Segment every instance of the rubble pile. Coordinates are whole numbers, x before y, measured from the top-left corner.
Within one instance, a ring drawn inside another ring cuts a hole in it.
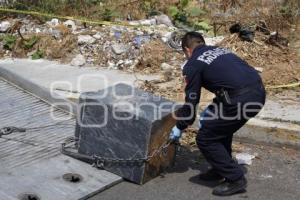
[[[262,72],[263,81],[267,85],[279,85],[288,84],[300,81],[299,55],[288,47],[287,45],[283,45],[276,42],[270,43],[270,36],[259,32],[255,32],[255,37],[253,42],[246,41],[240,38],[239,34],[233,34],[226,37],[219,45],[227,48],[231,50],[245,60],[259,71]]]
[[[145,73],[159,72],[160,66],[162,62],[172,61],[171,64],[175,62],[182,55],[168,47],[165,43],[170,35],[176,28],[167,20],[167,16],[156,16],[148,26],[139,27],[127,26],[88,26],[75,21],[69,20],[64,22],[57,19],[53,19],[45,23],[41,23],[29,16],[25,18],[13,19],[7,19],[0,24],[1,40],[0,46],[3,47],[5,42],[3,38],[10,34],[17,39],[12,45],[12,49],[0,49],[2,57],[31,57],[34,52],[38,50],[43,52],[43,57],[51,60],[53,59],[62,61],[64,63],[70,63],[75,66],[82,66],[89,65],[129,71],[133,71],[137,65],[141,72],[146,68]],[[29,48],[22,48],[25,41],[29,40],[34,36],[39,39]],[[148,20],[138,22],[147,25]],[[153,57],[160,55],[158,59]]]
[[[285,62],[289,62],[289,61],[293,55],[288,48],[281,48],[271,45],[266,44],[267,38],[269,38],[262,34],[258,35],[257,33],[253,42],[244,41],[239,38],[238,34],[234,34],[225,38],[219,45],[223,46],[230,49],[235,53],[244,59],[250,64],[257,67],[263,67],[267,65],[272,65],[278,63]]]
[[[9,18],[3,19],[0,23],[0,57],[17,57],[37,59],[42,58],[52,60],[56,60],[79,67],[88,66],[93,66],[126,71],[132,73],[136,72],[146,74],[159,74],[162,79],[149,82],[139,82],[139,86],[148,91],[175,100],[180,99],[177,94],[182,92],[183,88],[181,73],[181,66],[185,59],[179,43],[182,32],[175,27],[170,19],[165,15],[160,15],[150,19],[135,21],[131,21],[129,26],[114,25],[106,26],[89,26],[78,21],[53,19],[45,23],[36,18],[30,16],[19,18]],[[276,85],[292,83],[300,80],[300,70],[297,62],[294,58],[299,57],[284,45],[275,43],[270,40],[270,36],[262,31],[256,31],[255,36],[250,42],[243,40],[238,33],[233,34],[225,37],[221,36],[215,37],[204,37],[208,45],[214,45],[218,43],[222,46],[230,49],[262,72],[264,82],[268,85]]]

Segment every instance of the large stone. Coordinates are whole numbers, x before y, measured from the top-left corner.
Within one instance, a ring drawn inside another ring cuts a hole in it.
[[[74,66],[82,66],[86,64],[86,60],[84,56],[80,54],[79,54],[74,58],[73,59],[71,62],[71,65]]]
[[[55,18],[54,18],[50,21],[46,22],[49,26],[54,27],[59,25],[60,23],[59,19]]]
[[[11,26],[11,23],[8,21],[4,21],[0,23],[0,32],[7,32]]]
[[[96,39],[89,35],[79,35],[78,38],[78,44],[82,45],[83,44],[92,44],[96,42]]]
[[[92,156],[93,155],[113,159],[131,159],[144,158],[153,156],[148,162],[136,163],[121,163],[109,164],[109,162],[104,165],[104,169],[121,176],[126,179],[139,184],[142,184],[159,175],[162,170],[171,165],[174,161],[175,149],[174,145],[170,145],[161,153],[156,155],[155,152],[168,141],[170,131],[176,122],[172,114],[176,109],[175,103],[169,101],[124,84],[119,84],[98,92],[83,93],[80,99],[81,111],[79,118],[77,121],[76,137],[79,137],[79,153]]]
[[[75,30],[76,32],[77,27],[74,21],[70,20],[68,20],[63,23],[63,24],[74,32]]]
[[[155,18],[157,22],[158,26],[160,24],[163,24],[169,27],[173,27],[174,26],[171,19],[166,15],[157,15],[159,16],[155,16]]]
[[[120,55],[127,52],[129,49],[129,47],[127,45],[123,44],[115,44],[111,46],[112,48],[112,50],[115,54]]]
[[[99,32],[98,32],[94,35],[93,36],[94,38],[98,40],[99,40],[104,36]]]

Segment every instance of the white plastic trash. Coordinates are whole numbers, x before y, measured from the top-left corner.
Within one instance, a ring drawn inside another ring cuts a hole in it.
[[[251,155],[247,153],[239,153],[237,154],[236,155],[236,159],[238,163],[238,164],[243,165],[250,165],[252,164],[252,160],[256,157],[253,155]]]

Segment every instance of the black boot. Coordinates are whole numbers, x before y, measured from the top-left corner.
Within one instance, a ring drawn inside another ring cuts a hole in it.
[[[216,187],[213,191],[213,194],[219,196],[227,196],[235,194],[240,192],[245,191],[245,190],[247,186],[247,181],[245,177],[242,177],[242,178],[238,180],[233,182],[229,181],[225,181],[220,185]]]
[[[214,169],[212,169],[207,172],[203,174],[201,174],[199,175],[199,179],[203,181],[219,181],[225,178],[223,178],[223,177],[216,173]]]

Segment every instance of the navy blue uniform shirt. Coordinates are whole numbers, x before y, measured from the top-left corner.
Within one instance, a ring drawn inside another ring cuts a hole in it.
[[[199,102],[200,98],[201,86],[213,93],[223,88],[229,91],[233,91],[239,89],[255,84],[262,80],[257,71],[246,62],[234,54],[229,50],[221,47],[201,45],[194,50],[192,56],[185,65],[183,69],[183,75],[186,81],[185,94],[186,95],[185,100],[186,104],[176,113],[177,117],[189,117],[193,112],[193,117],[189,119],[177,121],[177,127],[182,130],[193,124],[196,116],[196,108]]]

